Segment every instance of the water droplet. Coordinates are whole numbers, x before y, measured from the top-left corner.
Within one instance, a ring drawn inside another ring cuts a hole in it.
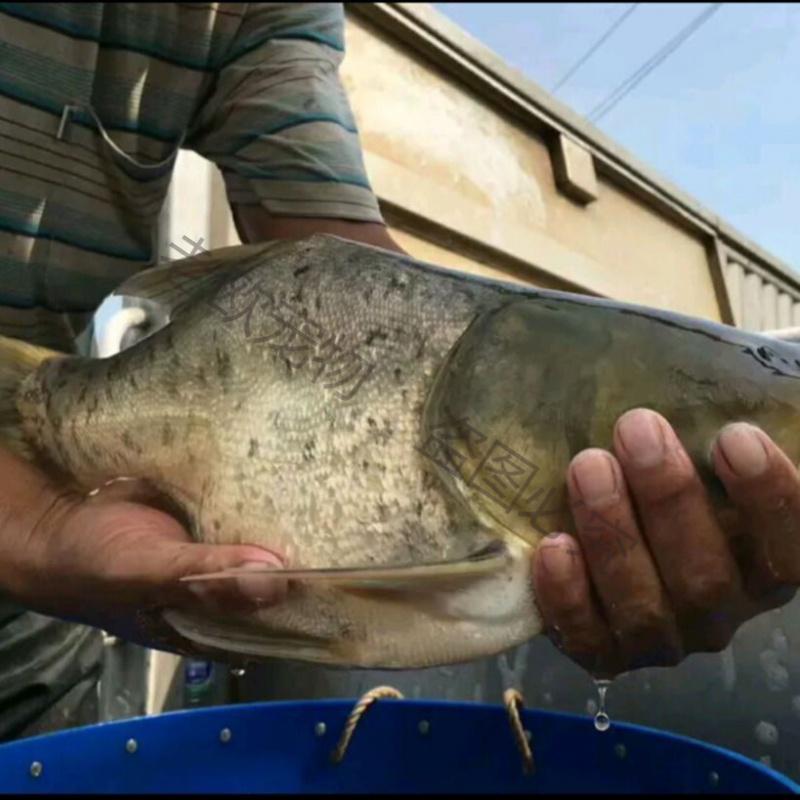
[[[41,775],[43,770],[43,766],[41,762],[35,761],[30,764],[30,773],[32,777],[37,778]]]
[[[317,722],[315,726],[315,735],[319,737],[324,736],[327,730],[325,722]]]
[[[775,664],[766,670],[766,680],[767,686],[770,691],[783,691],[787,689],[789,684],[789,674],[786,668],[779,664]]]
[[[594,724],[596,730],[603,732],[609,729],[610,725],[610,719],[605,709],[607,690],[611,684],[611,680],[596,680],[594,681],[598,694],[598,708],[595,715]]]
[[[131,738],[126,743],[126,751],[131,754],[135,753],[138,749],[138,744],[135,739]]]
[[[757,740],[763,745],[772,746],[778,742],[779,736],[777,727],[773,724],[766,721],[760,721],[755,728],[755,735]]]
[[[772,633],[772,647],[779,655],[784,656],[788,654],[789,648],[788,640],[784,631],[780,628],[775,628]]]
[[[618,758],[623,759],[627,756],[627,749],[625,745],[621,743],[617,743],[614,748],[615,753]]]
[[[239,678],[243,677],[246,673],[246,669],[241,667],[237,667],[230,670],[231,675],[235,677]]]
[[[720,781],[720,777],[718,773],[714,771],[709,773],[709,784],[714,787],[718,786]]]
[[[762,668],[766,670],[778,664],[778,655],[774,650],[766,649],[759,654],[759,658]]]
[[[610,720],[608,715],[604,712],[598,711],[594,719],[594,726],[596,730],[600,732],[604,732],[608,730],[610,726]]]

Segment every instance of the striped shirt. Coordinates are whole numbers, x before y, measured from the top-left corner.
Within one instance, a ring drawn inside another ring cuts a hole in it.
[[[157,222],[179,148],[191,149],[215,162],[222,170],[231,204],[261,205],[272,215],[340,218],[361,221],[381,221],[378,204],[366,178],[355,122],[337,72],[344,53],[344,18],[341,4],[133,3],[0,3],[0,333],[70,352],[100,302],[126,278],[157,260]],[[97,673],[102,647],[96,631],[26,612],[0,601],[0,740],[24,734],[59,697],[68,698]],[[78,719],[62,704],[63,718]]]
[[[337,72],[344,53],[344,17],[341,3],[0,3],[0,333],[67,350],[102,299],[127,277],[157,260],[157,222],[179,148],[192,149],[220,167],[231,204],[262,205],[272,215],[382,221],[365,173],[355,121]]]

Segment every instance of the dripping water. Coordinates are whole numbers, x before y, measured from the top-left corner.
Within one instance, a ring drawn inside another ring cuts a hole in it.
[[[611,684],[611,680],[601,680],[595,679],[594,681],[597,691],[598,699],[597,706],[597,710],[594,717],[594,726],[597,731],[604,732],[608,730],[610,726],[610,719],[606,709],[606,696],[608,688]]]

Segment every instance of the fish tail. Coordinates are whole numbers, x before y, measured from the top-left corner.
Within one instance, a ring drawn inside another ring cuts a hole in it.
[[[25,379],[30,375],[45,361],[59,354],[52,350],[7,337],[0,336],[0,446],[5,448],[29,460],[34,460],[34,453],[24,434],[21,414],[17,403],[18,390]]]

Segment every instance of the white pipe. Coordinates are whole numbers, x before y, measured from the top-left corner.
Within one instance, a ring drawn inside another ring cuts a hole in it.
[[[121,351],[124,336],[130,329],[144,325],[148,319],[148,314],[144,309],[135,307],[126,307],[117,311],[106,324],[98,338],[98,357],[105,358],[114,355]]]

